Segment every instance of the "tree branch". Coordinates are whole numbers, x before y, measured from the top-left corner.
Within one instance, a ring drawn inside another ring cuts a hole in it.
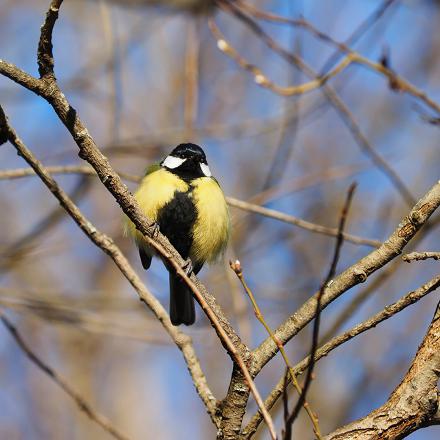
[[[230,196],[226,198],[228,205],[241,210],[257,214],[280,221],[285,223],[294,225],[308,231],[332,237],[338,237],[338,232],[337,228],[333,228],[310,222],[295,216],[262,206],[258,204],[245,201]],[[96,176],[96,172],[91,167],[80,165],[68,165],[64,166],[50,166],[45,168],[52,174],[83,174],[92,176]],[[0,170],[0,180],[14,179],[32,176],[36,173],[30,168],[19,168],[21,169]],[[343,237],[345,241],[355,244],[373,247],[378,247],[383,243],[379,240],[366,238],[344,232]],[[118,171],[119,176],[127,180],[135,182],[140,182],[142,177]]]
[[[402,260],[409,263],[412,261],[417,261],[429,259],[440,260],[440,252],[413,252],[402,256]]]
[[[437,416],[439,409],[439,400],[437,384],[440,377],[440,302],[436,310],[434,317],[422,343],[419,348],[410,368],[400,384],[393,392],[385,404],[368,415],[337,430],[326,436],[326,440],[344,440],[401,439],[420,428],[438,423]]]
[[[389,305],[375,315],[340,335],[333,338],[318,349],[315,356],[315,361],[318,361],[329,354],[333,350],[364,332],[369,330],[400,312],[409,306],[417,302],[424,297],[435,290],[440,287],[440,275],[427,282],[419,288],[410,292],[394,303]],[[268,409],[271,409],[282,395],[285,385],[284,374],[280,379],[277,384],[266,399],[265,404]],[[249,424],[243,430],[242,434],[244,439],[250,438],[255,432],[262,420],[261,414],[257,413],[252,418]],[[293,367],[296,375],[302,374],[310,363],[310,355]]]
[[[172,325],[167,313],[158,300],[152,295],[132,268],[128,261],[110,237],[102,233],[82,214],[78,208],[50,175],[44,167],[27,148],[8,123],[8,139],[18,152],[34,170],[43,182],[58,200],[61,205],[93,243],[111,257],[120,270],[137,292],[140,298],[156,316],[172,339],[181,351],[183,355],[197,391],[214,423],[217,424],[216,409],[217,402],[208,385],[193,347],[191,338]],[[0,105],[0,118],[5,115]]]
[[[401,253],[404,248],[422,226],[440,205],[440,180],[423,196],[406,217],[404,217],[395,230],[381,246],[344,271],[330,282],[322,299],[321,305],[323,309],[347,290],[360,283],[365,282],[368,276],[384,266]],[[316,307],[317,293],[306,302],[275,331],[275,336],[284,344],[294,336],[311,321],[315,315]],[[271,338],[267,338],[255,351],[254,375],[258,373],[265,364],[277,353],[278,349]]]
[[[214,327],[221,342],[233,360],[239,367],[253,395],[265,418],[273,439],[276,439],[276,433],[270,416],[265,407],[248,369],[250,354],[248,349],[233,329],[215,300],[192,273],[190,278],[183,269],[185,262],[166,237],[156,231],[155,224],[145,217],[138,204],[118,175],[112,168],[107,158],[102,154],[77,114],[76,110],[72,107],[58,86],[54,75],[50,74],[39,80],[34,79],[41,88],[41,96],[49,102],[62,122],[70,132],[79,149],[79,156],[90,164],[95,170],[101,181],[115,198],[124,212],[142,234],[147,242],[175,269],[177,274],[184,280],[191,289],[196,299]],[[47,23],[52,19],[50,8],[45,23],[42,28],[42,38],[51,43],[52,37],[53,25]],[[52,58],[52,49],[51,44],[39,45],[38,58],[46,60]],[[168,326],[169,318],[165,312],[165,316],[158,317],[162,323]],[[58,9],[63,0],[52,0],[51,9],[54,5]],[[50,176],[46,176],[47,187],[54,183]],[[16,79],[17,69],[12,69],[11,79]],[[53,66],[45,67],[43,62],[43,67],[52,70]],[[212,420],[216,421],[215,415],[211,414]],[[0,73],[2,73],[2,64],[0,60]],[[152,295],[150,301],[157,301]],[[53,20],[54,24],[58,15]],[[84,231],[85,225],[81,225]]]
[[[100,414],[71,386],[68,381],[61,376],[58,372],[46,364],[28,345],[24,340],[16,328],[6,316],[0,310],[0,319],[17,344],[30,361],[35,365],[60,387],[75,403],[81,411],[82,411],[93,421],[99,425],[112,436],[119,440],[128,440],[128,437],[117,430],[106,417]]]

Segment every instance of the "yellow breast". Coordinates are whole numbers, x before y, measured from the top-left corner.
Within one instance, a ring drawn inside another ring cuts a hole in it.
[[[229,237],[230,221],[228,208],[222,190],[214,179],[207,177],[202,177],[192,181],[194,202],[197,210],[197,219],[193,229],[193,243],[190,254],[191,259],[195,263],[215,260],[225,249]]]
[[[145,176],[134,195],[142,211],[150,220],[157,221],[158,211],[173,198],[175,191],[180,191],[185,192],[189,189],[189,185],[175,175],[162,168]],[[129,234],[133,236],[138,244],[142,244],[143,238],[142,234],[137,231],[133,223],[128,220],[127,227]]]

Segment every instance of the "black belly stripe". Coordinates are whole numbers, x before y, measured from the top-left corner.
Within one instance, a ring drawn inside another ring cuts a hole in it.
[[[197,216],[194,204],[189,192],[178,192],[176,191],[171,201],[166,204],[159,210],[159,214],[157,220],[160,230],[168,239],[184,259],[188,258],[193,239],[193,227]]]

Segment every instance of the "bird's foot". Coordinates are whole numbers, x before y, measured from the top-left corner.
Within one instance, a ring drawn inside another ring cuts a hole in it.
[[[192,274],[193,270],[193,266],[192,262],[190,258],[188,258],[181,266],[185,273],[188,277]]]
[[[160,232],[159,224],[155,222],[153,222],[148,228],[148,232],[151,238],[156,239]]]

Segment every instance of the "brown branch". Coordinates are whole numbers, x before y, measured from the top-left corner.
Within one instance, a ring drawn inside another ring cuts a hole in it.
[[[301,393],[297,403],[292,412],[288,418],[286,426],[286,439],[290,440],[292,427],[295,420],[298,415],[301,408],[306,401],[306,396],[311,383],[315,362],[315,356],[318,345],[321,311],[321,301],[325,292],[327,285],[335,275],[344,239],[343,234],[348,213],[356,186],[354,182],[348,189],[346,198],[340,217],[338,229],[338,233],[333,255],[329,271],[325,280],[322,284],[316,300],[316,308],[313,329],[311,350],[310,351],[310,357],[311,361],[308,367],[302,393]]]
[[[409,206],[414,204],[415,200],[405,183],[378,152],[374,149],[360,129],[353,116],[347,107],[335,91],[324,82],[321,84],[323,92],[331,104],[335,109],[352,134],[362,151],[366,153],[377,167],[387,176]],[[249,27],[252,32],[266,44],[266,46],[278,54],[289,63],[298,68],[308,76],[319,81],[319,75],[300,57],[291,53],[283,48],[262,29],[260,25],[240,9],[238,5],[228,0],[218,0],[223,7],[234,15],[239,20]],[[346,56],[351,58],[351,62],[360,55],[351,52]],[[257,84],[260,79],[264,82],[265,78],[263,74],[262,78],[256,77]],[[345,69],[344,60],[338,67]],[[378,64],[377,69],[386,69],[382,65]],[[440,114],[440,108],[437,104],[433,103],[438,109]],[[365,63],[374,64],[365,59]],[[311,88],[316,88],[313,83]]]
[[[52,0],[49,8],[47,12],[45,21],[41,28],[40,38],[39,41],[37,55],[40,77],[41,79],[46,78],[50,80],[54,79],[54,62],[52,48],[53,50],[52,41],[52,35],[55,23],[58,17],[59,11],[63,0]]]
[[[17,150],[20,155],[33,169],[47,187],[58,200],[62,206],[92,242],[110,256],[120,270],[137,292],[141,301],[145,303],[161,323],[174,342],[182,352],[197,391],[214,423],[217,424],[216,407],[217,402],[208,385],[195,352],[190,338],[171,324],[168,314],[158,300],[152,295],[132,268],[128,261],[110,237],[100,232],[82,213],[42,165],[27,148],[9,124],[8,127],[8,139]],[[4,111],[0,105],[0,116]]]
[[[439,401],[437,384],[440,377],[440,302],[436,310],[434,317],[422,343],[419,348],[410,368],[402,381],[390,396],[386,403],[363,418],[336,430],[325,437],[328,440],[369,440],[378,438],[386,440],[403,438],[420,428],[433,424],[437,424],[436,418],[439,408]]]
[[[112,424],[110,420],[98,412],[70,385],[68,381],[41,359],[29,346],[15,327],[2,311],[0,311],[0,319],[17,344],[30,361],[35,365],[63,390],[75,403],[81,411],[85,413],[89,419],[93,421],[99,425],[113,437],[119,440],[128,440],[128,437],[124,434],[120,433]]]
[[[402,256],[402,260],[409,263],[413,261],[417,261],[429,259],[440,260],[440,252],[413,252]]]
[[[253,306],[255,316],[265,329],[269,335],[278,346],[287,368],[286,373],[289,373],[290,379],[294,386],[300,397],[301,405],[306,411],[313,425],[313,429],[316,436],[319,440],[322,440],[321,432],[319,425],[318,418],[306,400],[305,396],[301,399],[303,393],[305,393],[299,384],[297,380],[289,359],[283,347],[275,337],[272,330],[266,321],[251,290],[245,281],[240,261],[236,260],[235,262],[230,262],[230,266],[237,276]],[[288,413],[287,406],[287,396],[286,394],[284,404],[285,418],[285,431],[282,438],[291,439],[291,431],[293,422]]]
[[[328,227],[313,223],[291,215],[282,213],[278,211],[255,204],[247,202],[231,197],[227,197],[227,201],[230,206],[247,211],[255,213],[287,223],[297,226],[308,231],[334,237],[338,237],[338,229]],[[373,247],[378,247],[383,243],[378,240],[364,238],[347,233],[343,233],[344,240],[360,245],[365,245]]]
[[[286,223],[294,225],[311,232],[317,233],[332,237],[337,237],[338,233],[337,228],[331,228],[310,222],[289,214],[286,214],[276,210],[264,207],[254,203],[248,202],[232,197],[226,197],[227,203],[231,206],[245,211],[254,213]],[[96,172],[91,168],[87,166],[75,165],[69,166],[50,166],[45,169],[52,174],[83,174],[92,176],[96,176]],[[34,176],[35,172],[30,168],[20,168],[22,169],[0,170],[0,180],[13,179],[25,177]],[[345,241],[360,245],[364,245],[378,248],[382,243],[381,241],[372,239],[365,238],[343,232],[343,236]],[[142,177],[118,171],[118,175],[127,180],[135,182],[140,182]]]
[[[386,307],[381,311],[366,320],[340,335],[333,338],[318,349],[315,356],[315,362],[326,356],[333,350],[364,332],[376,327],[379,324],[397,314],[409,306],[417,302],[424,297],[435,290],[440,287],[440,274],[421,286],[420,288],[410,292],[394,303]],[[280,379],[265,401],[265,405],[270,410],[282,395],[285,384],[283,375]],[[249,424],[242,430],[243,438],[250,438],[255,432],[262,420],[261,414],[257,413],[252,418]],[[310,362],[310,355],[293,367],[296,375],[302,374],[308,366]]]
[[[384,266],[401,253],[403,249],[432,214],[440,205],[440,180],[421,198],[408,215],[404,217],[398,226],[385,242],[378,248],[351,266],[333,279],[328,285],[322,300],[323,309],[343,293],[359,283],[365,282],[368,276]],[[316,294],[306,302],[275,331],[276,337],[284,344],[294,336],[312,320],[316,310],[317,294]],[[278,351],[277,347],[269,337],[254,351],[256,361],[254,365],[254,373],[258,372]]]
[[[183,268],[185,262],[166,237],[156,231],[155,224],[147,219],[134,198],[106,158],[98,148],[77,114],[76,110],[71,106],[59,88],[53,75],[41,80],[35,80],[39,84],[45,83],[40,91],[42,96],[48,101],[71,134],[79,149],[79,156],[90,164],[94,168],[100,179],[120,205],[123,211],[143,235],[148,244],[158,252],[176,271],[188,285],[216,331],[223,345],[243,374],[244,378],[264,416],[272,437],[276,438],[272,420],[264,405],[246,364],[249,360],[249,350],[242,342],[231,326],[213,297],[206,290],[193,273],[189,279]],[[46,45],[39,52],[39,58],[51,58],[51,48]],[[155,314],[166,328],[170,325],[168,315],[162,310],[166,315]],[[49,187],[55,183],[47,174],[44,178],[40,168],[40,176]],[[49,35],[45,35],[46,40],[51,41],[51,32],[54,28],[49,26]],[[12,69],[11,79],[16,79],[17,69]],[[156,300],[153,296],[147,304],[151,306]],[[211,419],[216,423],[216,416],[210,411]],[[78,223],[83,230],[87,230],[86,225]],[[89,231],[92,239],[96,231]],[[2,61],[0,61],[0,73],[2,73]],[[60,192],[58,188],[56,192],[59,196]],[[42,30],[47,28],[44,24]],[[171,334],[169,327],[167,331]]]

